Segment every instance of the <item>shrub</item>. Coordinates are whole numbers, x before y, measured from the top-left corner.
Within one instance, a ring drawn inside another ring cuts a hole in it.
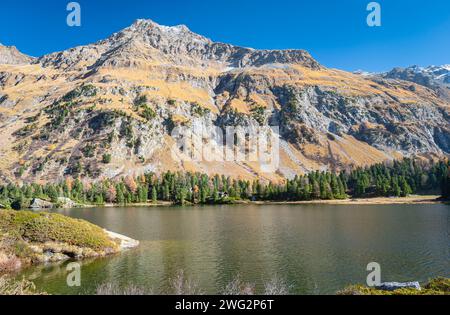
[[[210,113],[210,110],[199,105],[198,103],[194,102],[192,103],[191,104],[191,114],[195,116],[202,117]]]
[[[94,156],[95,154],[95,146],[90,144],[87,144],[83,149],[82,151],[84,156],[88,158],[90,158]]]
[[[265,107],[258,105],[251,109],[251,115],[253,119],[257,121],[259,125],[263,125],[265,123],[266,119],[266,111]]]
[[[154,110],[147,105],[146,104],[142,106],[143,108],[142,112],[139,115],[149,121],[155,118],[156,116],[156,114]]]
[[[107,164],[111,163],[112,158],[111,154],[103,154],[102,158],[102,162],[105,164]]]
[[[134,105],[138,108],[144,105],[146,105],[148,100],[147,101],[147,96],[143,95],[139,96],[134,100]]]

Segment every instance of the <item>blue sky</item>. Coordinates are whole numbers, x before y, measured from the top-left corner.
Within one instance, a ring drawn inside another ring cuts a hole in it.
[[[366,23],[367,12],[366,7],[370,0],[226,0],[219,1],[183,0],[78,0],[82,8],[82,27],[71,28],[66,25],[67,7],[68,0],[17,0],[12,1],[0,1],[0,42],[6,45],[16,45],[22,52],[35,56],[97,41],[131,24],[138,18],[149,18],[161,24],[168,25],[186,24],[191,30],[214,40],[248,47],[270,49],[306,49],[321,63],[329,67],[351,70],[385,71],[395,66],[450,64],[450,0],[378,0],[382,8],[382,27],[369,28]]]

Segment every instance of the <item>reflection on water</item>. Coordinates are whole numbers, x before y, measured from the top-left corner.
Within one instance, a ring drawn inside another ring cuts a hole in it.
[[[243,281],[255,283],[259,290],[276,275],[288,282],[294,294],[331,294],[350,283],[364,283],[367,275],[366,267],[368,263],[374,261],[381,264],[383,281],[425,281],[434,276],[450,276],[450,207],[445,205],[350,205],[276,205],[258,206],[237,206],[146,208],[109,208],[62,210],[56,212],[86,220],[141,241],[140,248],[112,257],[82,262],[82,286],[78,288],[67,288],[65,264],[31,268],[23,273],[37,283],[37,287],[52,293],[70,294],[93,293],[97,285],[106,282],[112,282],[127,286],[131,284],[152,288],[157,292],[166,292],[170,280],[181,270],[200,285],[203,290],[212,294],[220,292],[238,273]]]

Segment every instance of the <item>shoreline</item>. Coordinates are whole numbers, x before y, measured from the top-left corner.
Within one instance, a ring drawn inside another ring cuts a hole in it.
[[[208,206],[233,205],[387,205],[410,204],[446,204],[450,201],[442,199],[440,195],[413,195],[406,197],[384,197],[362,198],[335,199],[331,200],[318,200],[296,201],[262,201],[240,200],[236,200],[228,202],[207,204],[186,204],[185,207]],[[182,207],[171,202],[163,202],[159,201],[156,203],[150,203],[114,204],[109,203],[102,205],[83,205],[78,207],[68,208],[61,208],[65,210],[81,208],[107,208],[146,207],[150,208],[157,207]]]
[[[348,199],[336,200],[323,200],[301,201],[284,201],[280,202],[272,201],[267,202],[263,201],[256,201],[250,203],[263,205],[278,204],[294,205],[309,204],[316,204],[339,205],[384,205],[407,204],[445,204],[447,201],[440,199],[440,196],[436,195],[414,195],[416,196],[402,197],[385,197],[363,198]]]

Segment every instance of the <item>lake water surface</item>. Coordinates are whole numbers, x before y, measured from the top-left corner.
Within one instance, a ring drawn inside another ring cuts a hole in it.
[[[440,276],[450,277],[450,205],[430,205],[248,205],[191,207],[131,208],[98,208],[63,210],[54,211],[76,218],[82,218],[112,231],[126,235],[140,241],[140,247],[117,256],[82,262],[82,285],[78,288],[69,288],[66,284],[66,263],[58,265],[33,267],[22,274],[34,281],[38,288],[53,294],[93,294],[97,285],[107,282],[112,282],[124,286],[131,284],[151,288],[156,292],[167,292],[170,280],[181,270],[190,278],[196,281],[205,293],[217,294],[238,274],[242,280],[256,284],[256,288],[261,292],[263,285],[275,276],[288,283],[292,294],[333,294],[348,284],[365,283],[367,275],[366,267],[369,262],[377,262],[381,265],[382,281],[426,281],[430,278]]]

